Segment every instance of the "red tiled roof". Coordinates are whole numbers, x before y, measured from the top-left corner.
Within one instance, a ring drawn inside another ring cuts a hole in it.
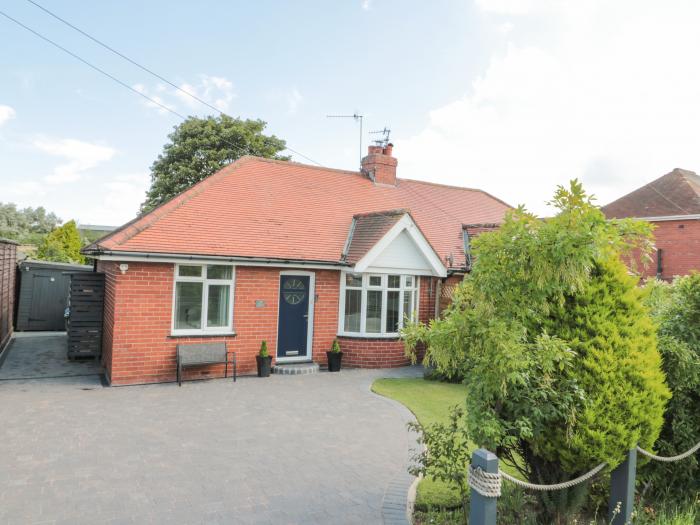
[[[360,260],[408,211],[400,208],[399,210],[392,210],[358,214],[353,217],[353,222],[349,234],[347,250],[344,259],[349,263],[353,264]]]
[[[462,245],[462,224],[467,223],[500,223],[510,206],[483,191],[398,178],[396,186],[376,185],[360,172],[346,171],[255,157],[243,157],[147,214],[130,222],[87,248],[85,252],[106,251],[269,258],[291,260],[339,262],[354,215],[386,210],[408,210],[442,260],[450,254],[454,256],[454,267],[463,267],[465,263]]]
[[[602,210],[608,218],[643,217],[655,217],[700,214],[700,177],[692,171],[676,168],[671,172],[643,186],[607,205],[602,207]]]

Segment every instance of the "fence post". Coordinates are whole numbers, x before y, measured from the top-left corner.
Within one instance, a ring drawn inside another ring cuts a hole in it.
[[[613,470],[611,474],[611,483],[608,518],[611,525],[624,525],[630,522],[631,516],[634,506],[635,482],[636,472],[637,452],[636,448],[629,450],[626,460]],[[619,513],[613,517],[614,512],[619,504]]]
[[[478,493],[472,488],[470,494],[470,504],[469,525],[496,525],[497,511],[497,497],[486,497]],[[497,474],[499,470],[497,456],[485,449],[482,448],[475,451],[472,456],[472,464],[476,467],[480,467],[484,472]]]

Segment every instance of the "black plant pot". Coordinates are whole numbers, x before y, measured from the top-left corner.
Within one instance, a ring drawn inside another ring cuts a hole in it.
[[[331,352],[327,352],[328,366],[328,372],[339,372],[341,369],[341,364],[343,352]]]
[[[257,364],[257,373],[258,377],[269,377],[271,372],[271,364],[272,356],[263,357],[257,354],[256,358]]]

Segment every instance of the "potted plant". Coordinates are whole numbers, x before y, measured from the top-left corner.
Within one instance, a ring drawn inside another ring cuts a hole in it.
[[[343,353],[337,340],[334,340],[330,351],[326,352],[328,361],[328,372],[339,372],[341,369],[341,364]]]
[[[266,341],[262,341],[260,350],[258,355],[256,355],[257,367],[257,373],[258,377],[269,377],[271,370],[271,362],[272,358],[269,354]]]

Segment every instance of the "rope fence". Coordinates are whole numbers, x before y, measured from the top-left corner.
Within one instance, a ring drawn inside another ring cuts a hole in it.
[[[494,503],[501,494],[502,479],[504,479],[522,488],[537,491],[556,491],[570,488],[592,479],[606,467],[608,463],[601,463],[586,473],[574,479],[554,484],[534,484],[518,479],[498,468],[498,457],[483,449],[479,449],[474,454],[468,472],[468,482],[473,494],[470,512],[470,524],[479,525],[496,524],[496,507]],[[609,513],[612,525],[625,524],[630,518],[634,501],[634,487],[636,472],[637,453],[659,462],[675,462],[685,459],[700,450],[700,441],[695,446],[678,455],[669,457],[658,456],[637,446],[629,451],[626,460],[611,471],[611,492]]]
[[[658,456],[651,453],[637,446],[637,451],[643,455],[653,460],[661,462],[673,462],[681,460],[689,457],[700,449],[700,441],[694,447],[683,453],[675,456],[667,457]]]

